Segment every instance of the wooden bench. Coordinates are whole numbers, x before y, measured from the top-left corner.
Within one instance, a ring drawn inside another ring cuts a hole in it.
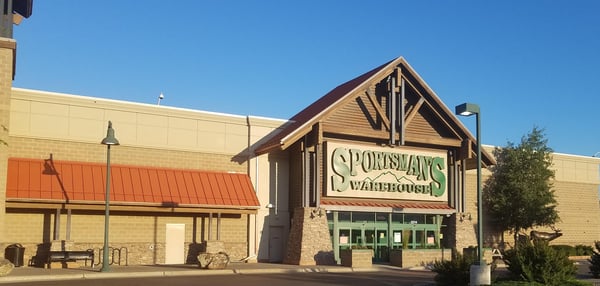
[[[52,262],[60,262],[64,263],[69,262],[75,262],[79,260],[85,260],[85,266],[87,266],[87,262],[89,259],[91,263],[90,265],[94,268],[94,252],[91,248],[87,250],[67,251],[49,251],[48,258],[47,262],[49,267]]]

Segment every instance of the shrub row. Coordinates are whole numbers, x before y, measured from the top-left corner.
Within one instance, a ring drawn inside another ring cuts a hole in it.
[[[591,247],[580,245],[573,247],[561,245],[549,246],[546,241],[528,240],[518,244],[517,248],[507,250],[504,255],[504,260],[512,275],[503,279],[494,279],[494,285],[553,285],[558,286],[589,285],[575,279],[576,269],[572,261],[568,260],[568,256],[582,256],[595,254],[590,261],[593,266],[600,263],[600,252],[596,252]],[[458,254],[449,261],[435,261],[431,270],[437,273],[435,280],[437,285],[468,285],[470,265],[475,261],[471,255],[462,256]],[[595,245],[600,250],[600,242]],[[492,263],[492,272],[496,269]],[[590,268],[593,274],[595,269]],[[597,274],[600,275],[600,269]]]
[[[551,247],[559,251],[564,253],[568,256],[589,256],[593,254],[593,250],[592,246],[584,245],[578,245],[574,246],[568,245],[552,245]]]

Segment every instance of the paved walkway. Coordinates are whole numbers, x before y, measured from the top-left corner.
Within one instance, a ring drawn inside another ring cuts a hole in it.
[[[94,268],[88,267],[51,269],[32,267],[15,267],[10,274],[4,277],[0,277],[0,284],[24,282],[59,280],[92,279],[102,279],[124,277],[158,277],[181,276],[213,275],[246,274],[322,272],[339,273],[398,270],[402,268],[381,264],[375,264],[369,268],[355,268],[339,266],[303,266],[273,263],[230,263],[227,269],[219,270],[213,270],[201,269],[196,265],[146,265],[124,266],[112,265],[109,272],[100,272],[98,267]],[[592,283],[592,285],[600,285],[600,279],[593,279],[587,270],[585,263],[576,263],[580,268],[579,274],[576,279]],[[419,271],[428,271],[421,268],[410,269],[410,270]],[[507,271],[503,267],[499,267],[498,271]]]
[[[386,267],[392,267],[384,265],[375,265],[370,268],[354,268],[339,266],[303,266],[273,263],[230,263],[226,269],[216,270],[201,269],[196,265],[147,265],[125,266],[111,266],[110,272],[100,272],[98,267],[94,268],[88,267],[51,269],[32,267],[16,267],[6,277],[0,277],[0,284],[8,283],[40,281],[82,279],[97,279],[121,277],[157,277],[180,276],[207,275],[246,274],[271,273],[325,272],[340,273],[349,272],[382,271]]]

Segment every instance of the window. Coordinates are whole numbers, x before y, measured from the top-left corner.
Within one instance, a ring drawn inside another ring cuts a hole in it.
[[[357,212],[353,212],[352,215],[352,222],[373,222],[374,220],[374,213]]]
[[[421,214],[405,214],[404,223],[407,224],[421,224],[425,223],[425,215]]]
[[[338,215],[338,221],[350,221],[351,219],[351,213],[349,212],[339,212]]]

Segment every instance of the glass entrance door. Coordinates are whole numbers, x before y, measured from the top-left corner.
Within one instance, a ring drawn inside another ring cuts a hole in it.
[[[368,248],[373,249],[374,255],[374,261],[380,262],[381,261],[388,261],[389,259],[388,233],[387,229],[378,229],[365,229],[364,234],[364,239]]]

